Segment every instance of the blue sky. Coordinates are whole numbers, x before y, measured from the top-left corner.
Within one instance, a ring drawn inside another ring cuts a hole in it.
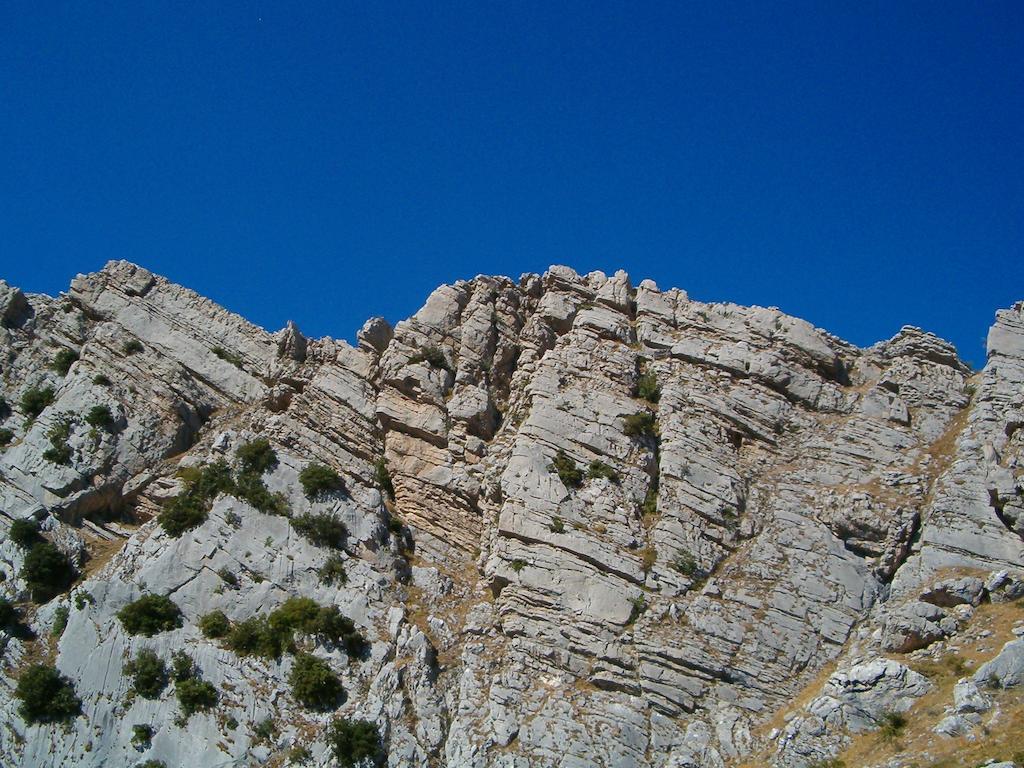
[[[366,317],[379,313],[394,321],[413,313],[435,285],[483,273],[518,274],[563,262],[581,271],[625,269],[635,278],[687,289],[694,298],[777,306],[862,345],[890,336],[904,323],[919,325],[954,341],[968,360],[983,363],[983,338],[996,310],[1024,297],[1024,6],[1019,2],[682,3],[590,2],[289,3],[255,0],[242,3],[6,2],[0,13],[0,276],[29,290],[55,293],[112,257],[133,260],[198,290],[273,331],[292,318],[309,334],[351,338]]]

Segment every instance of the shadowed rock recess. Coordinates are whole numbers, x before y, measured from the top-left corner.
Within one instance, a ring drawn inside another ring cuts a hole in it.
[[[950,344],[913,327],[863,350],[776,309],[700,303],[679,290],[560,267],[518,279],[482,276],[435,289],[418,313],[393,327],[378,317],[365,323],[356,346],[328,338],[307,340],[293,324],[274,335],[143,268],[120,261],[80,277],[58,298],[27,294],[0,281],[0,569],[13,616],[1,631],[0,764],[28,766],[131,766],[158,759],[168,766],[348,765],[346,753],[327,739],[331,722],[369,720],[377,728],[379,762],[392,766],[808,766],[836,755],[935,688],[914,664],[970,630],[971,614],[1024,595],[1024,303],[997,313],[984,370],[973,373]],[[232,629],[200,631],[200,618],[221,610],[232,628],[262,616],[281,631],[284,601],[298,596],[339,610],[366,643],[348,643],[321,620],[292,618],[281,652],[248,652]],[[75,687],[81,714],[34,722],[15,690],[26,669],[51,664]],[[981,734],[998,701],[968,670],[947,703],[949,730]],[[127,633],[123,609],[144,594],[168,596],[182,615],[149,635]],[[77,581],[34,594],[30,553],[48,541],[74,565]],[[293,682],[313,664],[305,653],[323,662],[345,691],[313,706]],[[146,649],[165,662],[170,677],[154,697],[142,695],[128,665]],[[192,658],[193,678],[213,685],[217,701],[186,715],[187,676],[169,672],[177,650]],[[1024,681],[1024,653],[1010,643],[988,668],[1003,692]],[[175,537],[156,518],[187,508],[196,513]],[[226,462],[222,485],[196,479]],[[25,519],[38,524],[35,545],[23,535]]]

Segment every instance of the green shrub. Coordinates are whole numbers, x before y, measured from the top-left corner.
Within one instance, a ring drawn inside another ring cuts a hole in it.
[[[11,411],[9,404],[3,396],[0,396],[0,420],[7,418],[10,415]]]
[[[43,540],[40,535],[38,522],[35,519],[29,518],[15,520],[10,526],[9,535],[10,540],[18,546],[25,549],[29,548]]]
[[[592,479],[601,478],[605,478],[615,484],[620,483],[620,476],[611,466],[599,460],[592,460],[588,467],[587,476]]]
[[[79,590],[75,592],[74,597],[75,605],[78,610],[83,610],[88,605],[95,605],[95,598],[86,590]]]
[[[332,721],[326,732],[326,739],[334,757],[342,768],[360,768],[369,764],[376,768],[382,765],[385,757],[379,732],[375,723],[365,720],[350,720],[346,718],[339,718]]]
[[[43,452],[43,458],[56,464],[61,465],[69,465],[72,457],[72,450],[68,444],[51,446]]]
[[[374,469],[374,481],[377,486],[390,500],[394,501],[395,497],[395,491],[390,473],[388,469],[386,459],[382,457],[375,462]]]
[[[54,401],[54,391],[52,387],[47,387],[43,388],[31,388],[22,395],[20,402],[21,409],[30,420],[39,416],[43,411],[47,407]]]
[[[631,625],[645,612],[648,606],[645,596],[641,593],[636,597],[631,600],[631,613],[627,620],[627,624]]]
[[[112,386],[112,381],[104,374],[101,373],[94,376],[92,380],[93,383],[99,386],[109,387]]]
[[[139,747],[146,747],[151,743],[153,732],[152,726],[146,724],[136,724],[132,726],[132,744]]]
[[[512,561],[510,565],[513,571],[517,573],[521,571],[527,564],[525,560],[516,558]]]
[[[343,522],[330,514],[324,513],[319,514],[305,513],[292,519],[291,524],[295,531],[316,546],[343,549],[347,539],[347,530]]]
[[[4,448],[12,442],[14,437],[14,432],[7,428],[0,428],[0,448]]]
[[[343,585],[347,583],[347,575],[343,559],[339,556],[332,554],[318,572],[320,581],[328,586]]]
[[[279,731],[272,717],[268,717],[255,725],[253,729],[253,733],[258,740],[271,741],[276,737]]]
[[[0,596],[0,629],[7,629],[12,627],[19,621],[19,615],[16,606],[6,598]]]
[[[51,446],[42,453],[44,459],[60,465],[69,464],[72,456],[72,451],[68,443],[72,430],[72,422],[66,418],[60,418],[53,424],[47,434]]]
[[[145,761],[136,765],[135,768],[167,768],[166,763],[163,761],[156,759],[149,759]]]
[[[908,722],[905,715],[894,711],[886,711],[881,714],[880,721],[880,728],[879,732],[883,741],[892,742],[898,739],[902,734]]]
[[[280,632],[274,630],[269,624],[266,616],[255,616],[233,625],[227,637],[225,643],[229,649],[242,656],[254,655],[266,658],[277,658],[286,650],[292,650],[292,639],[290,631]]]
[[[66,556],[50,542],[40,542],[33,545],[26,555],[20,576],[25,580],[31,593],[33,601],[40,603],[46,602],[65,590],[72,584],[77,575],[76,570]]]
[[[269,615],[268,620],[270,627],[277,632],[289,634],[296,630],[309,632],[316,619],[319,606],[314,600],[304,597],[290,597]]]
[[[247,502],[256,509],[265,514],[288,516],[289,509],[286,497],[280,493],[271,492],[264,483],[260,475],[253,472],[242,472],[237,475],[232,493],[237,497]]]
[[[560,517],[555,516],[552,521],[548,529],[553,533],[560,534],[565,532],[564,524]]]
[[[301,745],[297,745],[292,747],[288,753],[287,758],[289,765],[301,765],[306,763],[312,759],[312,755],[310,751],[307,747]]]
[[[274,450],[267,439],[260,438],[241,445],[235,452],[242,472],[260,475],[275,468],[278,464],[278,459]]]
[[[234,587],[238,587],[239,581],[235,573],[226,567],[220,568],[217,572],[219,577],[226,583]]]
[[[54,358],[51,364],[51,368],[62,376],[67,374],[72,364],[78,360],[79,356],[77,352],[70,349],[61,349]]]
[[[32,664],[19,677],[14,696],[21,701],[19,712],[27,723],[44,723],[72,719],[81,713],[81,703],[76,694],[71,680],[61,674],[52,666],[41,664]]]
[[[658,487],[657,482],[652,482],[645,494],[641,507],[642,516],[648,516],[656,514],[657,510],[658,496]]]
[[[217,705],[219,696],[215,686],[207,681],[192,677],[176,683],[175,692],[183,714],[186,719],[196,712],[210,709]]]
[[[166,665],[152,649],[142,649],[134,659],[127,662],[124,666],[124,671],[132,680],[132,690],[138,695],[147,699],[158,699],[169,682],[169,678]]]
[[[577,466],[574,460],[570,457],[561,449],[559,449],[553,461],[549,466],[549,470],[556,471],[560,479],[567,489],[571,489],[579,487],[582,483],[583,479],[583,473]]]
[[[172,651],[172,670],[171,675],[175,682],[181,682],[196,677],[196,669],[193,661],[189,655],[181,650]]]
[[[211,464],[206,464],[199,467],[185,468],[178,473],[185,481],[187,489],[204,500],[211,501],[222,493],[231,494],[234,490],[234,486],[229,465],[224,460],[219,460]]]
[[[219,358],[233,365],[237,368],[242,369],[244,362],[242,356],[237,353],[231,352],[219,346],[217,346],[212,349],[213,354]]]
[[[673,563],[673,568],[682,574],[688,577],[692,577],[698,574],[699,568],[697,560],[691,553],[684,551],[677,556]]]
[[[623,433],[628,436],[658,438],[658,433],[657,420],[653,413],[645,410],[629,416],[625,417],[624,422]]]
[[[203,524],[207,520],[208,510],[205,501],[187,493],[182,493],[165,503],[157,518],[159,523],[168,534],[174,537],[180,536],[185,532]]]
[[[426,346],[411,358],[408,363],[413,364],[426,362],[433,368],[445,370],[449,372],[454,372],[452,367],[442,350],[434,346]]]
[[[117,614],[126,632],[132,635],[141,635],[150,637],[161,632],[173,630],[182,626],[182,616],[179,608],[169,597],[153,594],[145,594],[137,600],[123,607]]]
[[[659,401],[661,392],[654,372],[650,370],[644,370],[639,376],[633,390],[633,396],[655,404]]]
[[[105,405],[97,405],[90,408],[85,418],[85,422],[93,427],[104,429],[109,431],[113,430],[115,423],[112,413],[109,407]]]
[[[145,349],[142,343],[137,339],[129,339],[123,346],[123,351],[125,355],[132,355],[142,353]]]
[[[69,617],[69,610],[67,606],[60,606],[54,610],[53,624],[51,628],[51,637],[60,638],[66,628]]]
[[[320,497],[327,492],[335,490],[345,492],[346,488],[344,481],[335,470],[322,464],[315,463],[305,466],[298,477],[303,488],[305,496],[312,500]]]
[[[200,619],[198,623],[199,628],[205,637],[210,638],[222,638],[228,635],[231,629],[231,624],[224,612],[217,610],[204,615]]]
[[[230,468],[223,460],[200,467],[188,467],[180,469],[177,475],[184,481],[184,489],[175,497],[166,502],[157,518],[159,523],[169,535],[176,537],[191,529],[198,527],[206,521],[211,503],[221,493],[234,493],[235,485],[231,476]]]
[[[340,680],[325,661],[306,653],[298,653],[295,658],[289,679],[294,699],[307,708],[318,710],[334,708],[344,691]]]
[[[353,621],[342,613],[336,606],[331,605],[319,608],[313,623],[302,628],[306,631],[328,640],[337,646],[344,647],[348,656],[357,657],[362,656],[368,645],[362,634],[357,630]]]

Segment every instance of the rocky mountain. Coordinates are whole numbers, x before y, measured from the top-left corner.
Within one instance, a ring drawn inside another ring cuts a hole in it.
[[[386,764],[396,766],[771,766],[954,765],[1021,759],[1024,685],[1024,302],[996,314],[983,371],[972,372],[949,343],[913,327],[863,350],[776,309],[701,303],[674,289],[560,267],[514,280],[484,276],[438,288],[414,316],[392,327],[379,317],[364,324],[355,347],[329,338],[308,340],[293,324],[273,335],[190,291],[127,262],[112,262],[54,299],[0,283],[0,546],[2,642],[0,764],[27,766],[205,766]]]

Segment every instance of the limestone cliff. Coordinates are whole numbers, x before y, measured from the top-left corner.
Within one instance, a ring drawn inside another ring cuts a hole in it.
[[[483,276],[437,289],[415,315],[392,328],[380,318],[366,322],[355,346],[328,338],[307,340],[293,324],[274,335],[135,264],[112,262],[56,298],[26,294],[0,281],[0,442],[0,591],[17,609],[3,632],[0,763],[30,766],[129,766],[157,759],[169,766],[335,764],[324,728],[336,718],[371,720],[390,766],[808,766],[858,745],[858,735],[889,727],[894,714],[941,696],[947,718],[918,754],[978,739],[995,718],[1011,716],[1024,661],[1009,624],[978,637],[979,627],[1024,593],[1024,303],[996,314],[984,370],[974,374],[948,343],[912,327],[862,350],[775,309],[700,303],[678,290],[559,267],[518,279]],[[321,632],[298,630],[296,653],[239,653],[231,640],[200,631],[199,619],[220,610],[234,626],[275,610],[294,596],[339,608],[367,641],[360,653]],[[184,650],[217,693],[216,705],[184,717],[172,683],[151,699],[132,691],[131,663],[146,648],[167,662]],[[175,533],[156,518],[187,495],[204,467],[244,464],[237,449],[267,439],[274,460],[209,496],[202,519]],[[59,722],[31,722],[14,690],[26,668],[50,663],[73,684],[82,712]],[[47,601],[25,578],[30,548],[6,532],[17,520],[28,520],[74,564],[78,579]],[[1011,699],[971,688],[973,667],[958,676],[957,700],[921,667],[991,636],[980,683],[998,678]],[[303,650],[326,662],[346,690],[331,706],[304,706],[290,683]],[[180,625],[150,635],[129,633],[118,612],[144,594],[167,596],[181,609]],[[333,488],[310,494],[303,481],[311,464],[335,471]],[[343,522],[345,540],[328,544],[309,532],[310,520]]]

